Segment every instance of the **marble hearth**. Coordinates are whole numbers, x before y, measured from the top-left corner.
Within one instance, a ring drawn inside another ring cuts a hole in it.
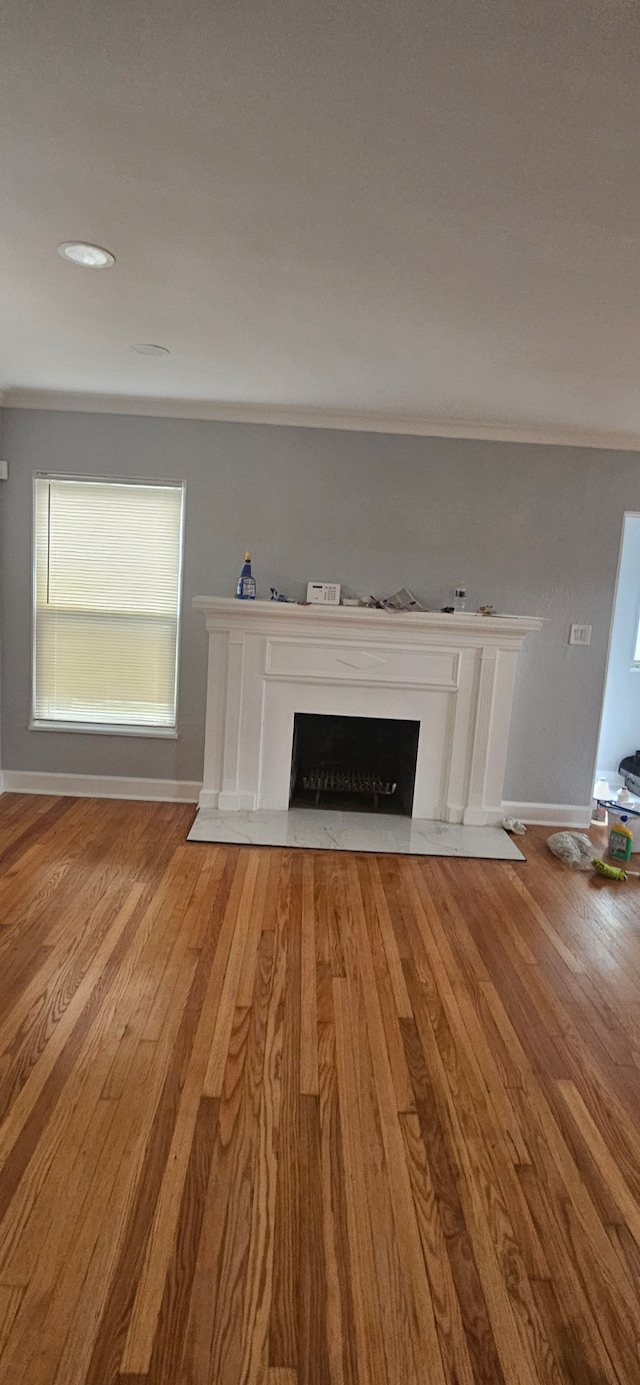
[[[294,717],[301,713],[340,717],[399,719],[420,723],[412,811],[413,819],[479,826],[500,822],[516,658],[526,636],[540,629],[542,622],[534,617],[483,617],[472,614],[394,613],[363,608],[327,608],[199,596],[192,603],[205,617],[209,641],[204,780],[199,807],[223,812],[286,811],[289,805]]]

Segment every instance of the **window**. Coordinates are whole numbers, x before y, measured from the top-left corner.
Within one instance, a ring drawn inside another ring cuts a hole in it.
[[[164,729],[168,735],[176,728],[177,678],[184,488],[182,483],[151,484],[40,475],[35,479],[33,716],[35,727],[55,724],[90,729],[140,727]]]

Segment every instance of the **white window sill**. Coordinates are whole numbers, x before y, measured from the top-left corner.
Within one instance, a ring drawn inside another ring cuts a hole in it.
[[[63,733],[69,732],[90,735],[132,736],[147,738],[178,739],[178,733],[176,728],[147,726],[113,725],[69,722],[32,720],[27,728],[31,731],[45,731]]]

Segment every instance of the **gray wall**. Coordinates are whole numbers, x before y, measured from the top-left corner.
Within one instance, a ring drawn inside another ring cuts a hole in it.
[[[520,658],[505,797],[529,802],[587,803],[590,797],[619,545],[625,509],[640,509],[640,460],[636,454],[567,448],[134,417],[8,409],[4,417],[4,449],[11,475],[3,490],[4,640],[2,703],[4,768],[199,780],[202,770],[206,643],[203,621],[189,606],[194,594],[233,594],[245,547],[252,548],[259,595],[267,596],[270,583],[296,597],[303,595],[307,578],[340,580],[348,594],[390,591],[405,583],[433,608],[446,603],[456,582],[466,580],[471,605],[492,601],[498,609],[547,618],[542,634],[528,638]],[[30,663],[31,480],[34,470],[187,479],[187,522],[180,694],[180,736],[176,742],[127,737],[29,731]],[[589,649],[567,646],[570,621],[592,623],[594,635]]]
[[[3,760],[2,755],[2,709],[1,696],[2,674],[3,642],[3,637],[1,613],[2,601],[2,593],[4,584],[3,573],[3,558],[4,546],[2,542],[2,515],[4,506],[3,489],[5,483],[0,482],[0,777],[2,773]],[[3,441],[3,411],[0,407],[0,459],[4,460]]]
[[[640,518],[630,517],[626,520],[612,632],[597,765],[604,775],[612,779],[622,758],[634,753],[640,746],[640,671],[631,667],[640,607]]]

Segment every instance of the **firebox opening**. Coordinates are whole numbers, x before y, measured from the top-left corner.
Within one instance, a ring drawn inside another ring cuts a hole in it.
[[[368,811],[412,815],[420,723],[416,721],[297,713],[294,717],[290,797],[290,806],[345,810],[361,812]]]

